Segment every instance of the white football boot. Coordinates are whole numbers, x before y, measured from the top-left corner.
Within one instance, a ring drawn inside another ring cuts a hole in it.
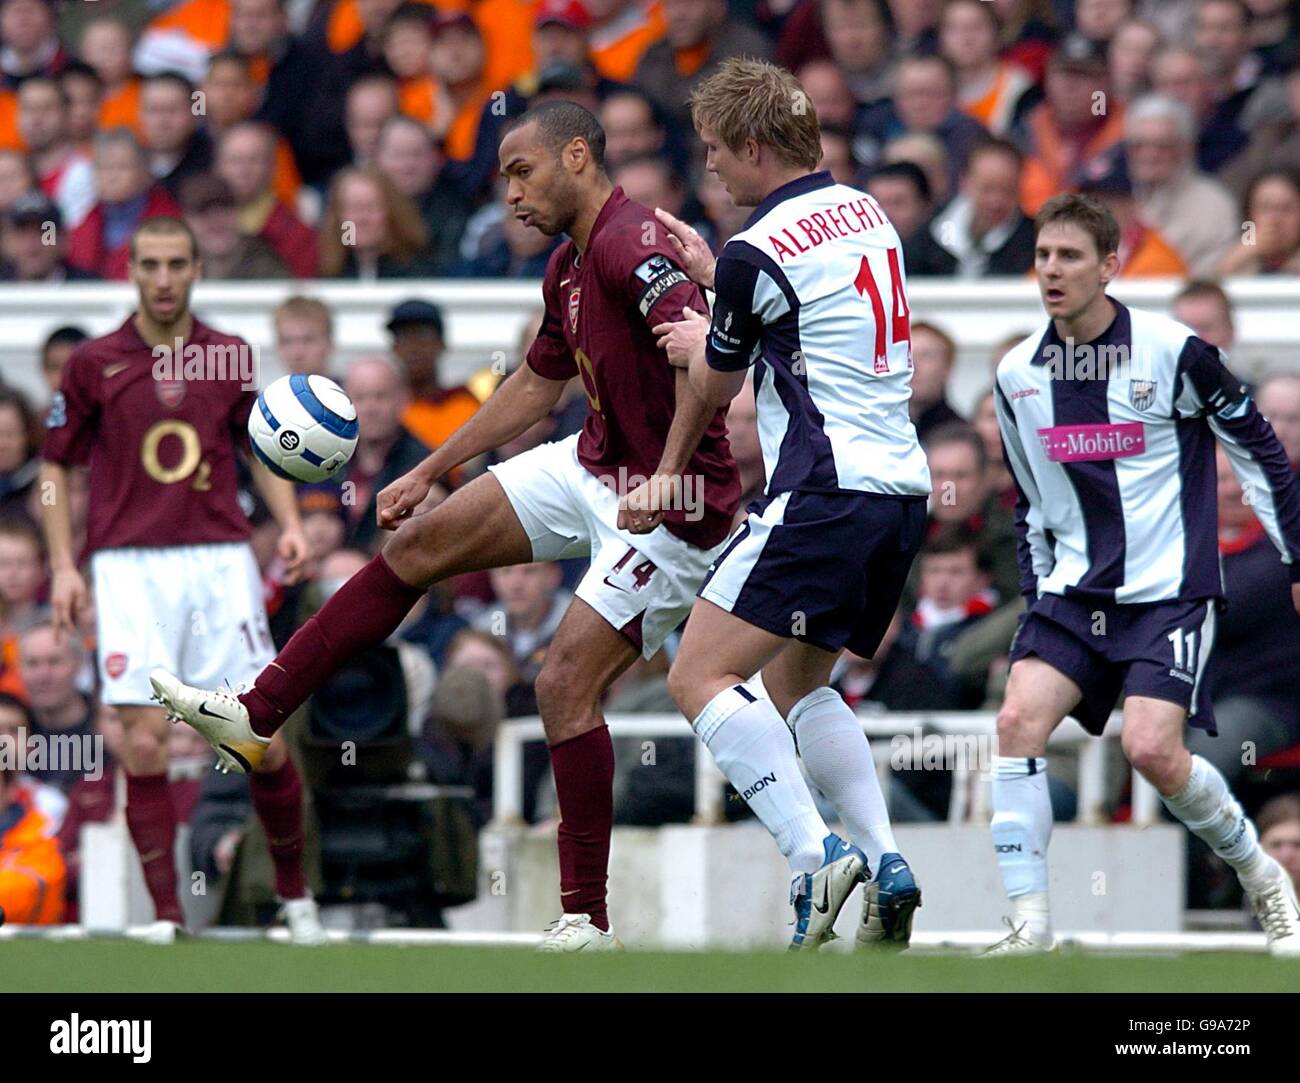
[[[621,951],[624,947],[612,931],[602,931],[592,923],[589,914],[566,914],[548,927],[537,950],[544,953],[556,953],[610,951]]]
[[[823,864],[813,873],[795,875],[792,879],[790,901],[795,911],[795,931],[788,951],[814,951],[835,938],[834,925],[843,906],[856,887],[867,876],[867,861],[864,853],[832,832],[823,839]]]
[[[1045,935],[1035,933],[1030,927],[1029,923],[1023,919],[1015,920],[1009,917],[1003,917],[1003,922],[1012,931],[1005,937],[980,953],[980,957],[1025,954],[1042,954],[1056,950],[1056,942],[1050,932]]]
[[[260,763],[271,742],[251,730],[247,710],[233,692],[202,690],[185,684],[163,668],[155,668],[149,675],[155,701],[163,706],[171,720],[186,722],[207,740],[217,754],[219,770],[224,772],[251,773]]]
[[[302,946],[319,946],[328,942],[328,934],[320,920],[319,907],[312,896],[308,895],[301,898],[286,901],[282,904],[280,915],[289,930],[291,944]]]
[[[1270,953],[1279,957],[1300,958],[1300,904],[1290,877],[1282,867],[1274,863],[1278,872],[1272,882],[1260,889],[1247,891],[1252,910],[1265,932]]]

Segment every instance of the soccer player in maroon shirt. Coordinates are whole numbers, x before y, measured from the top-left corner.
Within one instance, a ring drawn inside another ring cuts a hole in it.
[[[87,610],[90,595],[73,549],[67,470],[88,464],[90,473],[87,549],[93,578],[100,674],[105,701],[115,706],[124,724],[123,757],[127,778],[126,820],[157,915],[149,938],[169,941],[183,925],[174,855],[177,820],[167,781],[168,736],[165,712],[152,703],[149,669],[162,662],[195,680],[250,680],[272,655],[259,572],[249,543],[250,526],[237,501],[236,448],[247,448],[247,418],[256,400],[249,346],[202,323],[189,311],[190,291],[200,272],[193,234],[181,220],[159,216],[140,225],[131,238],[129,268],[139,296],[138,308],[115,332],[80,344],[67,362],[48,420],[41,474],[44,524],[52,563],[52,605],[57,629],[74,633]],[[325,935],[304,879],[300,780],[282,740],[270,743],[250,782],[253,802],[266,827],[284,914],[295,942],[320,943]],[[251,459],[254,481],[282,529],[278,549],[292,575],[301,567],[308,551],[291,485]]]
[[[379,494],[378,524],[396,532],[381,554],[342,587],[241,696],[189,687],[163,671],[155,674],[154,687],[169,709],[204,734],[231,768],[255,764],[283,719],[352,654],[387,637],[432,584],[461,572],[590,554],[591,564],[547,652],[535,689],[549,744],[561,816],[558,838],[562,914],[542,943],[546,951],[606,950],[618,946],[607,917],[606,876],[612,817],[613,750],[600,705],[605,690],[640,656],[651,657],[691,608],[694,592],[728,533],[740,492],[721,410],[705,406],[657,346],[649,327],[704,308],[702,294],[687,278],[650,210],[630,201],[610,182],[603,166],[604,132],[590,112],[571,102],[549,102],[528,111],[504,137],[498,150],[509,206],[518,219],[548,235],[568,234],[549,262],[543,285],[545,320],[523,363],[468,422],[415,469]],[[413,515],[435,483],[457,465],[516,437],[548,414],[574,375],[581,377],[590,408],[581,434],[533,449],[496,466],[426,513]]]

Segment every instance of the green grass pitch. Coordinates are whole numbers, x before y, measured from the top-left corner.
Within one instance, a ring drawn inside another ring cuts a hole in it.
[[[121,991],[508,991],[531,992],[575,991],[992,992],[1014,991],[1177,992],[1295,991],[1300,988],[1300,963],[1260,955],[1217,953],[1150,956],[1064,952],[1053,956],[988,960],[939,954],[790,956],[783,953],[680,953],[632,951],[595,956],[542,956],[526,949],[342,944],[307,950],[283,944],[189,942],[163,947],[112,940],[61,943],[35,940],[0,941],[0,991],[116,992]]]

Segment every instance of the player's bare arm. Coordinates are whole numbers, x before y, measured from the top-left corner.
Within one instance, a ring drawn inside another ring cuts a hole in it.
[[[708,245],[698,231],[669,212],[661,208],[655,208],[655,216],[668,232],[668,242],[673,249],[683,269],[696,284],[706,289],[714,288],[714,271],[716,260]]]
[[[715,407],[703,401],[694,391],[684,370],[678,369],[675,375],[676,407],[662,456],[655,472],[645,483],[623,496],[620,502],[617,526],[634,534],[648,533],[661,523],[664,511],[671,508],[680,495],[681,477],[716,411]]]
[[[424,501],[433,485],[454,468],[515,438],[549,414],[559,399],[567,382],[545,379],[525,363],[509,376],[472,417],[417,467],[381,491],[377,499],[377,522],[382,529],[394,529]]]
[[[658,344],[665,349],[669,362],[689,374],[690,385],[695,395],[712,409],[726,406],[743,387],[747,369],[734,372],[714,370],[706,362],[706,342],[710,323],[708,317],[691,310],[686,310],[682,321],[661,323],[652,329],[658,338]]]
[[[274,475],[260,460],[252,459],[250,465],[254,483],[281,530],[276,552],[284,563],[285,581],[291,585],[303,577],[310,550],[301,522],[294,485],[287,480]]]
[[[86,610],[89,595],[86,583],[77,566],[73,549],[71,516],[68,501],[67,469],[60,464],[45,462],[40,468],[39,483],[42,493],[42,520],[52,572],[51,605],[55,628],[59,635],[76,632],[80,618]]]

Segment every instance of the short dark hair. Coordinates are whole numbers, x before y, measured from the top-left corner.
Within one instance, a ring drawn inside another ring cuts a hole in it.
[[[1023,168],[1024,156],[1021,150],[1013,143],[1005,139],[992,137],[981,139],[970,150],[965,161],[963,172],[968,172],[977,156],[988,154],[1000,154],[1012,160],[1018,172]],[[975,0],[980,6],[984,6],[982,0]]]
[[[929,204],[933,198],[931,186],[925,172],[913,161],[898,161],[880,166],[871,172],[867,180],[867,185],[877,178],[892,178],[905,180],[913,185],[924,202]]]
[[[42,357],[46,356],[49,350],[55,346],[68,345],[76,346],[90,337],[86,331],[76,326],[66,325],[57,328],[46,337],[41,349]]]
[[[173,234],[182,234],[189,239],[193,259],[198,260],[199,255],[196,237],[187,223],[182,219],[168,215],[159,215],[144,219],[133,231],[129,241],[129,257],[132,262],[136,256],[136,243],[139,236],[158,234],[162,235]]]
[[[70,79],[79,77],[93,81],[102,91],[103,87],[103,79],[93,67],[81,60],[72,59],[63,67],[57,78],[62,86]]]
[[[1191,300],[1212,299],[1222,306],[1231,325],[1233,316],[1233,305],[1227,293],[1219,283],[1206,279],[1192,279],[1176,294],[1172,301],[1173,306],[1184,300]]]
[[[972,555],[976,568],[982,570],[980,555],[980,541],[975,532],[965,523],[949,523],[942,526],[924,542],[921,551],[921,557],[954,554],[969,550]]]
[[[593,162],[603,171],[605,167],[605,133],[596,116],[584,107],[574,102],[562,100],[551,100],[529,108],[512,127],[519,127],[531,123],[536,124],[545,144],[558,156],[562,148],[575,138],[581,138],[587,143]]]
[[[1044,227],[1060,222],[1077,225],[1093,239],[1100,257],[1104,258],[1118,250],[1120,238],[1120,228],[1113,214],[1099,201],[1089,196],[1076,193],[1064,193],[1053,197],[1043,204],[1034,221],[1035,241]]]
[[[983,439],[975,429],[965,421],[958,420],[943,423],[930,430],[923,441],[923,445],[927,454],[936,447],[952,444],[963,444],[971,448],[977,459],[978,468],[982,473],[988,466],[988,452]]]
[[[187,97],[191,97],[195,89],[193,82],[183,73],[173,70],[166,70],[143,76],[141,85],[169,83],[181,89]]]

